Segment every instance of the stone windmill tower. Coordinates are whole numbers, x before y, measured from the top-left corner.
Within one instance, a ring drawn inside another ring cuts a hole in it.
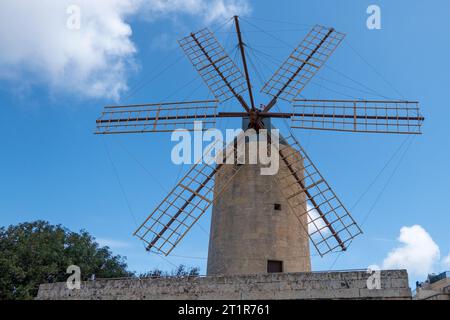
[[[197,162],[133,234],[146,243],[147,250],[168,255],[204,213],[212,206],[212,218],[208,258],[208,274],[244,274],[274,272],[293,272],[310,271],[309,240],[321,256],[332,251],[346,250],[352,239],[362,232],[354,220],[292,134],[281,139],[275,151],[279,155],[280,169],[276,175],[260,175],[261,164],[238,164],[234,155],[239,141],[235,140],[226,150],[224,159],[232,149],[232,164],[216,163],[212,164]],[[179,44],[217,100],[115,106],[107,106],[97,122],[97,134],[160,132],[182,128],[193,131],[195,121],[203,121],[203,131],[214,126],[218,118],[236,117],[243,118],[243,130],[254,130],[256,137],[262,129],[271,127],[270,118],[291,119],[291,128],[358,132],[419,134],[423,118],[419,113],[417,102],[403,101],[335,100],[298,100],[298,95],[343,40],[344,34],[316,24],[260,91],[270,96],[270,100],[260,108],[255,107],[247,62],[237,15],[234,19],[244,73],[240,70],[208,29],[203,29],[180,40]],[[218,103],[233,98],[243,108],[242,112],[218,112]],[[293,108],[288,112],[271,112],[280,99],[289,101]],[[248,146],[250,138],[244,136],[243,144]],[[269,135],[267,143],[272,142]]]

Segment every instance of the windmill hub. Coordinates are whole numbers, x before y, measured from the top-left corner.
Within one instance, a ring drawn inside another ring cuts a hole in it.
[[[260,110],[256,109],[252,110],[250,110],[249,115],[249,126],[247,127],[252,128],[258,130],[262,128],[261,121]]]

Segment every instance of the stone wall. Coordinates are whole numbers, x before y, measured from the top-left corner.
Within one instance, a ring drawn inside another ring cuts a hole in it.
[[[223,276],[188,278],[132,279],[101,279],[94,281],[81,282],[81,289],[67,290],[66,283],[44,284],[40,285],[37,299],[87,299],[91,300],[122,299],[149,299],[153,300],[170,299],[187,299],[191,300],[202,299],[247,299],[251,300],[258,299],[411,299],[411,291],[408,285],[408,276],[406,270],[389,270],[381,272],[381,289],[368,289],[367,280],[370,275],[364,271],[328,272],[267,274],[255,275]]]

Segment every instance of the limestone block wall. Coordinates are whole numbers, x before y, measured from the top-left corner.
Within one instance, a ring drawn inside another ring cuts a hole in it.
[[[278,173],[274,175],[261,175],[261,168],[268,166],[260,164],[245,164],[220,195],[213,204],[208,255],[207,275],[230,275],[267,273],[268,260],[281,261],[283,272],[307,272],[311,271],[309,240],[306,228],[307,224],[306,205],[304,194],[300,195],[302,204],[297,206],[294,213],[285,197],[302,192],[293,177],[289,179],[282,179],[282,183],[287,185],[280,185],[279,177],[290,176],[287,166],[280,160]],[[226,165],[216,174],[215,187],[221,190],[224,184],[234,172],[231,165]],[[294,168],[302,175],[299,161]],[[247,142],[245,151],[248,159],[249,144]],[[282,190],[289,188],[289,194],[283,194]],[[280,207],[275,209],[275,203]]]
[[[281,273],[249,275],[202,277],[192,278],[128,279],[110,279],[82,282],[80,289],[67,290],[66,283],[44,284],[40,285],[37,300],[69,299],[100,300],[115,299],[145,299],[156,300],[179,299],[197,300],[208,299],[243,300],[274,299],[411,299],[411,291],[408,285],[408,276],[406,270],[387,270],[381,272],[381,289],[368,289],[367,280],[370,275],[364,271],[296,273]]]

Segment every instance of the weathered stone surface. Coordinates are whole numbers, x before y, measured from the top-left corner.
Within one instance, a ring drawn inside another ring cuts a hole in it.
[[[154,300],[177,299],[199,300],[206,299],[234,299],[238,300],[245,299],[255,300],[262,299],[411,299],[411,291],[408,285],[408,276],[406,270],[381,271],[381,289],[368,289],[367,284],[368,273],[364,271],[305,273],[288,273],[205,277],[191,278],[127,279],[102,279],[94,281],[82,282],[81,289],[68,290],[65,283],[45,284],[40,285],[37,299],[79,299],[98,300],[121,299],[147,299]]]
[[[306,230],[307,223],[306,206],[303,193],[298,197],[303,203],[295,208],[295,213],[285,198],[291,194],[302,192],[293,177],[279,181],[278,177],[290,177],[289,168],[279,159],[279,172],[274,175],[261,175],[261,168],[268,166],[261,164],[244,164],[230,183],[226,184],[234,173],[233,169],[234,165],[226,165],[216,174],[215,185],[215,190],[223,190],[219,196],[215,194],[216,201],[213,206],[208,256],[207,275],[216,275],[262,274],[267,272],[267,266],[268,260],[282,261],[283,272],[306,272],[311,271],[309,240]],[[297,174],[302,175],[301,162],[294,165]],[[247,143],[245,148],[247,158],[251,142]],[[279,204],[282,210],[275,210],[274,204]],[[287,184],[280,187],[280,183]]]

